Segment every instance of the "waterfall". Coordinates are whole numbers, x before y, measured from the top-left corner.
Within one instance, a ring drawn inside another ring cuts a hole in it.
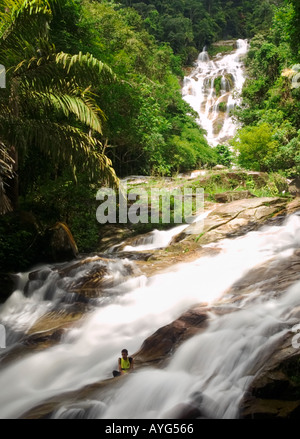
[[[225,142],[234,136],[237,128],[237,124],[233,119],[231,115],[231,110],[240,103],[240,96],[245,79],[245,75],[243,65],[243,55],[247,54],[248,46],[247,40],[237,40],[237,49],[231,53],[223,56],[218,56],[211,61],[205,47],[199,55],[194,68],[188,77],[184,78],[182,93],[184,100],[189,103],[194,110],[198,113],[198,122],[201,127],[206,130],[208,143],[212,146],[216,146]]]
[[[134,252],[151,250],[160,249],[166,248],[171,242],[173,237],[182,232],[190,225],[184,224],[175,227],[169,230],[165,230],[161,231],[155,229],[146,236],[143,236],[136,239],[134,245],[126,245],[123,249],[124,252]],[[209,215],[210,211],[208,211],[196,217],[193,223],[200,223]],[[118,251],[118,246],[113,246],[112,251]]]
[[[172,271],[155,275],[148,279],[144,276],[127,277],[126,266],[131,262],[124,259],[108,262],[116,265],[108,272],[116,281],[105,286],[107,301],[92,302],[89,311],[80,322],[65,332],[59,344],[45,350],[28,352],[22,357],[18,356],[6,365],[2,365],[0,356],[0,418],[15,418],[49,398],[112,377],[111,371],[115,369],[120,350],[126,346],[131,354],[137,352],[144,340],[161,327],[170,323],[195,304],[206,303],[212,307],[216,301],[220,301],[230,286],[252,268],[272,258],[282,260],[300,246],[300,216],[293,214],[280,226],[267,226],[234,239],[227,239],[208,246],[217,247],[220,251],[216,256],[200,258],[192,262],[174,266]],[[116,388],[107,388],[105,394],[94,394],[92,400],[85,399],[62,407],[53,413],[52,418],[68,417],[119,418],[168,418],[177,404],[202,399],[205,403],[206,416],[213,418],[235,418],[238,414],[238,404],[253,377],[253,370],[273,353],[274,343],[297,322],[290,311],[300,304],[298,281],[279,297],[260,295],[260,285],[255,285],[240,302],[229,305],[232,312],[219,315],[211,312],[207,329],[183,343],[173,356],[168,366],[160,370],[149,368],[138,370]],[[18,289],[0,309],[0,321],[5,323],[8,327],[14,324],[25,332],[32,323],[28,317],[31,312],[33,320],[61,302],[64,295],[65,283],[58,284],[56,267],[44,267],[45,287],[52,285],[52,295],[47,295],[39,283],[31,286],[30,292]],[[84,267],[79,266],[69,272],[69,280],[80,278],[84,272]],[[101,263],[91,259],[89,269]],[[121,403],[129,394],[130,404]]]

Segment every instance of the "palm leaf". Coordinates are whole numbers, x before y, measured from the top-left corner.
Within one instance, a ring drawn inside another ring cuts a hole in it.
[[[100,117],[105,118],[104,114],[100,108],[96,105],[94,101],[83,95],[78,96],[63,94],[58,94],[53,91],[45,92],[38,92],[34,91],[30,94],[30,98],[33,99],[38,111],[42,109],[44,113],[53,114],[53,115],[63,113],[66,118],[73,114],[79,121],[98,133],[102,134],[102,129]],[[32,112],[32,105],[31,110]]]
[[[100,141],[94,137],[89,136],[80,129],[70,125],[62,124],[48,120],[39,121],[33,120],[27,120],[23,118],[7,117],[0,116],[0,138],[4,139],[10,144],[14,144],[19,149],[25,150],[30,145],[38,149],[47,156],[51,157],[53,161],[60,161],[64,163],[69,163],[76,176],[76,169],[84,169],[89,171],[91,179],[99,178],[103,178],[112,186],[118,186],[119,181],[112,166],[111,160],[103,154],[103,147]]]

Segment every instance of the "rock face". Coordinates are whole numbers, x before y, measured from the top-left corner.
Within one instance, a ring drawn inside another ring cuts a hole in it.
[[[204,221],[203,227],[200,231],[199,223],[193,223],[180,234],[174,237],[171,245],[183,240],[188,239],[197,240],[198,244],[206,244],[234,235],[232,234],[242,233],[256,228],[266,220],[284,209],[287,201],[281,198],[269,198],[255,198],[238,200],[218,207],[211,212]]]
[[[259,373],[255,377],[250,387],[241,404],[240,417],[246,419],[248,418],[253,419],[298,419],[300,414],[300,380],[299,376],[300,364],[300,349],[295,349],[292,345],[292,337],[296,334],[288,333],[281,342],[277,350],[267,362]]]
[[[253,419],[292,418],[297,418],[300,414],[300,350],[293,347],[293,339],[295,332],[289,331],[277,344],[272,352],[264,363],[256,366],[258,370],[249,371],[249,376],[253,374],[254,378],[240,405],[240,417]],[[288,289],[291,285],[300,280],[300,249],[296,249],[293,254],[279,261],[271,260],[251,270],[231,287],[227,293],[232,303],[241,300],[255,289],[259,289],[262,297],[277,297]],[[291,310],[291,315],[296,321],[300,321],[300,307]],[[298,343],[300,337],[296,337]]]
[[[262,293],[267,293],[271,292],[276,295],[278,295],[288,289],[291,285],[300,280],[300,249],[296,249],[292,255],[279,261],[274,260],[270,260],[263,264],[251,270],[244,276],[241,279],[234,283],[230,289],[230,294],[236,295],[241,293],[246,294],[252,291],[257,285]]]
[[[161,365],[167,361],[170,356],[181,343],[190,337],[198,333],[206,327],[207,313],[208,310],[203,306],[199,305],[193,308],[192,308],[182,315],[176,320],[169,324],[159,329],[152,335],[146,339],[138,352],[134,354],[134,358],[137,365],[142,364],[143,366],[151,364]]]
[[[296,197],[300,197],[300,178],[294,178],[296,179],[292,180],[289,186],[289,191],[292,195]]]
[[[119,244],[124,240],[132,235],[132,231],[126,228],[122,228],[118,227],[117,226],[112,224],[108,224],[108,225],[103,226],[101,230],[101,241],[99,244],[98,248],[100,252],[102,252],[113,247],[114,246]]]
[[[250,198],[254,198],[255,197],[250,191],[246,190],[247,191],[229,191],[217,194],[216,193],[214,197],[216,201],[217,202],[222,203],[226,203],[234,201],[239,200]]]

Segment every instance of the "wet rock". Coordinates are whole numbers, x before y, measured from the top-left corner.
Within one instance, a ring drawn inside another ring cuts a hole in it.
[[[202,413],[199,407],[191,403],[180,403],[164,414],[163,418],[168,419],[196,419],[201,417]]]
[[[124,249],[128,246],[132,247],[136,247],[142,245],[152,244],[153,240],[153,233],[152,231],[141,235],[130,237],[118,246],[117,246],[116,250],[119,252],[124,252]]]
[[[222,203],[226,203],[234,201],[239,200],[250,198],[254,198],[255,196],[250,191],[246,190],[247,191],[228,191],[223,193],[215,194],[214,197],[216,202]]]
[[[288,215],[293,213],[300,212],[300,197],[297,197],[289,203],[288,204],[286,210],[286,212]]]
[[[130,277],[139,276],[141,273],[139,269],[129,261],[125,262],[121,262],[115,259],[110,259],[97,256],[83,259],[63,266],[58,268],[53,267],[34,271],[29,274],[29,280],[25,286],[24,292],[29,295],[37,288],[44,286],[51,273],[51,282],[45,287],[44,292],[45,301],[52,299],[58,289],[65,291],[65,295],[61,295],[61,302],[88,302],[88,299],[98,298],[103,295],[105,290],[117,285]],[[115,273],[117,269],[120,275],[116,280]]]
[[[207,244],[233,235],[231,234],[242,233],[254,229],[281,210],[286,206],[287,200],[280,198],[252,198],[234,201],[230,203],[222,205],[213,210],[202,223],[193,223],[180,234],[174,237],[171,244],[187,239],[197,240],[198,245]]]
[[[259,266],[252,269],[240,279],[234,283],[227,293],[229,295],[245,294],[250,293],[257,288],[263,293],[268,293],[272,292],[276,296],[281,293],[285,292],[288,288],[300,279],[300,250],[295,250],[293,255],[280,260],[272,259],[267,261]]]
[[[195,306],[182,315],[176,320],[169,324],[159,329],[152,335],[146,339],[138,352],[134,354],[135,362],[137,364],[156,364],[161,366],[161,363],[169,359],[170,356],[179,345],[190,337],[198,333],[206,327],[207,322],[207,309],[201,305]]]
[[[133,235],[133,231],[126,228],[119,227],[113,224],[109,224],[102,227],[100,232],[101,234],[101,238],[100,242],[98,246],[98,250],[99,252],[103,252],[115,246],[116,246],[129,237]]]
[[[254,419],[298,419],[300,414],[300,382],[299,378],[300,360],[300,351],[292,346],[292,341],[293,333],[288,333],[281,341],[273,355],[269,359],[257,373],[241,403],[240,412],[240,417],[245,419],[249,418]]]
[[[35,350],[42,350],[50,347],[58,343],[65,332],[68,329],[84,317],[87,309],[84,305],[76,304],[68,309],[57,312],[53,311],[48,312],[36,321],[28,330],[22,341],[22,344]]]
[[[213,167],[213,170],[224,170],[229,169],[225,166],[221,165],[217,165]]]

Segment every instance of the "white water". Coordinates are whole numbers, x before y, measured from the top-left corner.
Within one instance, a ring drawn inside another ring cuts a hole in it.
[[[193,262],[173,267],[173,271],[147,279],[143,276],[128,279],[123,277],[110,289],[106,289],[107,297],[112,290],[112,298],[93,310],[74,328],[66,332],[62,340],[58,345],[44,351],[30,354],[9,364],[0,370],[0,418],[15,418],[51,396],[80,388],[87,384],[110,378],[121,349],[127,347],[131,355],[138,350],[145,339],[160,327],[173,321],[191,306],[200,302],[212,303],[221,297],[231,284],[253,267],[272,257],[284,258],[300,245],[300,216],[292,215],[283,226],[268,227],[235,239],[222,241],[214,245],[221,248],[221,253],[214,257],[202,258]],[[236,307],[237,311],[220,317],[212,314],[208,328],[203,334],[193,337],[181,346],[166,369],[162,370],[149,369],[138,371],[126,379],[121,389],[108,391],[104,397],[60,409],[53,417],[72,417],[84,413],[86,417],[125,418],[161,418],[170,416],[169,412],[176,404],[192,400],[195,392],[203,392],[207,416],[221,418],[236,417],[239,401],[251,378],[249,371],[270,355],[273,342],[296,323],[290,314],[292,308],[300,303],[300,283],[278,299],[259,297],[259,285],[253,285],[253,291]],[[9,315],[20,321],[23,313],[18,304],[10,300],[10,307],[6,303],[0,310],[1,321]],[[47,301],[43,295],[35,303],[35,311],[49,307],[56,296]],[[129,261],[119,261],[116,276]],[[126,405],[119,402],[130,393],[130,404]],[[79,269],[72,276],[81,275]],[[18,299],[23,294],[19,290]],[[32,293],[31,298],[39,294]]]
[[[128,251],[135,252],[166,248],[171,242],[174,237],[186,229],[191,224],[182,224],[184,225],[177,226],[169,230],[163,231],[155,230],[149,233],[147,237],[143,237],[138,240],[135,246],[125,246],[122,251]],[[208,215],[211,211],[208,211],[196,217],[192,224],[197,223],[199,224],[199,234],[203,231],[203,221]],[[196,233],[195,231],[192,233]]]
[[[193,70],[189,76],[185,77],[182,92],[183,97],[199,115],[198,122],[207,132],[206,136],[209,144],[213,146],[220,144],[233,137],[238,126],[229,113],[234,107],[240,103],[240,95],[245,79],[245,75],[243,61],[243,55],[247,54],[248,46],[247,40],[237,40],[237,41],[237,49],[233,52],[224,56],[218,56],[213,60],[210,59],[208,54],[205,50],[200,54]],[[221,78],[221,88],[219,96],[216,94],[215,85],[216,78]],[[219,108],[221,103],[226,104],[226,112],[220,112]]]

